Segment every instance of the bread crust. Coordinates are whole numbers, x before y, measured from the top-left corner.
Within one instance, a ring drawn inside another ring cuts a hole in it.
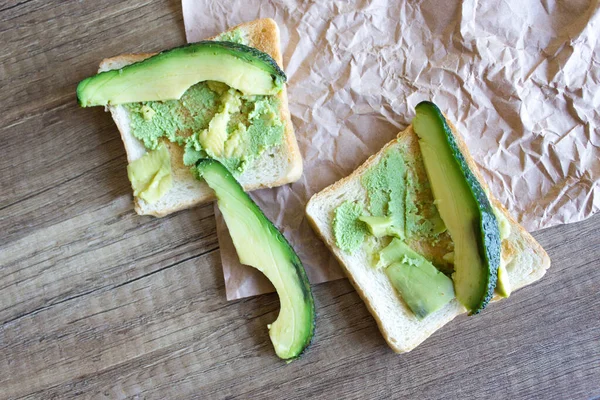
[[[376,161],[380,155],[390,147],[412,135],[416,135],[411,125],[399,133],[395,139],[389,142],[378,152],[370,157],[352,173],[329,186],[311,197],[306,207],[306,215],[310,225],[318,236],[325,244],[335,257],[376,322],[381,333],[392,350],[397,353],[402,353],[410,351],[449,321],[440,321],[435,328],[429,332],[421,332],[421,337],[411,345],[404,345],[397,343],[393,339],[393,332],[388,331],[382,317],[377,312],[375,307],[363,291],[341,256],[341,251],[335,244],[333,240],[329,239],[310,211],[311,207],[322,198],[337,192],[350,182],[361,177]],[[539,279],[550,266],[550,260],[546,252],[534,238],[510,216],[506,209],[490,192],[482,176],[463,139],[454,126],[449,123],[450,128],[462,153],[471,169],[480,183],[486,190],[493,205],[504,214],[511,226],[511,240],[503,240],[502,257],[508,259],[512,258],[519,249],[511,247],[509,243],[516,242],[529,249],[535,253],[540,262],[536,270],[537,275],[533,280]],[[460,307],[461,311],[457,313],[451,319],[461,313],[466,312],[464,308]],[[501,300],[499,296],[495,296],[492,301]]]
[[[280,102],[280,117],[284,124],[284,137],[282,145],[287,156],[287,172],[282,176],[274,181],[244,185],[244,190],[249,191],[259,189],[276,187],[297,181],[301,177],[303,169],[302,155],[299,149],[291,119],[288,104],[287,89],[285,85],[277,96]],[[270,18],[265,18],[237,25],[224,32],[229,32],[240,28],[244,33],[250,46],[269,54],[283,70],[283,62],[280,47],[280,38],[279,29],[276,22]],[[165,207],[154,210],[145,210],[144,201],[134,196],[134,210],[141,215],[152,215],[156,217],[162,217],[178,211],[216,200],[213,191],[207,188],[194,198],[179,202],[171,207]],[[126,54],[104,59],[100,65],[100,70],[114,69],[110,66],[121,66],[141,61],[158,53],[141,53],[139,54]],[[112,114],[122,139],[125,144],[127,135],[126,128]],[[133,161],[130,153],[125,145],[128,162]],[[214,36],[206,40],[213,40],[218,36]]]

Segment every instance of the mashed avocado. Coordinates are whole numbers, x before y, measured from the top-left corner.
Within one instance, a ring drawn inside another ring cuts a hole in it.
[[[363,186],[367,191],[369,202],[368,208],[372,216],[390,216],[393,221],[394,228],[400,230],[404,230],[405,224],[405,219],[406,181],[406,168],[404,160],[399,151],[388,151],[386,155],[375,165],[371,167],[363,177],[361,182]]]
[[[239,29],[236,29],[231,31],[222,33],[215,38],[215,40],[220,41],[225,41],[232,42],[245,45],[248,45],[248,41],[244,34],[244,32]]]
[[[242,172],[247,164],[266,150],[281,143],[284,135],[284,125],[279,115],[279,99],[274,96],[246,96],[222,83],[209,81],[198,83],[187,90],[180,100],[124,104],[130,113],[132,134],[141,141],[147,149],[156,150],[161,138],[165,138],[184,147],[184,165],[192,165],[201,158],[208,156],[219,160],[235,174]]]
[[[204,81],[191,86],[179,100],[157,101],[123,104],[129,112],[132,134],[143,143],[148,150],[156,150],[162,140],[166,139],[183,147],[184,151],[183,160],[184,165],[193,166],[200,158],[209,157],[217,159],[236,175],[242,172],[248,164],[266,150],[280,144],[283,140],[285,128],[279,114],[280,102],[277,96],[247,96],[223,83],[212,81]],[[243,31],[236,29],[222,34],[215,39],[248,45],[248,41]]]
[[[358,203],[347,201],[335,209],[333,223],[333,230],[337,246],[347,252],[351,252],[360,247],[368,231],[365,223],[358,219],[363,213],[363,207]]]
[[[170,190],[172,183],[170,153],[165,145],[161,144],[154,150],[150,151],[138,159],[132,162],[127,166],[128,176],[134,191],[134,195],[141,198],[149,203],[154,203],[161,197]]]
[[[438,236],[446,230],[434,204],[430,201],[421,202],[421,198],[432,198],[426,195],[430,190],[427,181],[421,182],[416,175],[414,163],[420,161],[406,149],[401,146],[394,146],[387,151],[378,163],[372,166],[362,177],[361,184],[366,189],[368,201],[367,208],[369,215],[350,213],[343,209],[348,207],[345,203],[338,207],[335,213],[342,212],[347,220],[353,215],[358,221],[349,221],[344,224],[345,230],[336,230],[334,225],[334,233],[337,246],[343,249],[347,247],[347,237],[364,238],[364,230],[367,224],[358,224],[359,217],[363,221],[385,221],[386,236],[394,236],[407,240],[418,238],[429,238],[434,243]],[[354,251],[359,246],[354,246],[347,251]],[[348,231],[353,228],[357,231],[353,233]],[[363,207],[358,205],[353,210]]]
[[[141,141],[147,149],[152,150],[156,149],[162,137],[166,137],[169,141],[184,144],[187,136],[207,128],[209,123],[215,114],[220,97],[215,91],[211,90],[206,82],[201,82],[191,87],[185,93],[180,100],[164,101],[155,101],[140,103],[131,103],[123,105],[130,113],[130,125],[133,135]]]
[[[202,148],[204,148],[208,155],[213,158],[220,158],[224,156],[224,151],[225,143],[228,139],[228,135],[227,128],[232,114],[239,113],[241,105],[241,100],[238,92],[233,89],[229,89],[226,93],[221,96],[221,103],[219,111],[212,119],[209,123],[208,128],[203,130],[198,136],[198,140]]]

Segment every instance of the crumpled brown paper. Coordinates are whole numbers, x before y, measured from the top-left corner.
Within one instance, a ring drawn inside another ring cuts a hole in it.
[[[394,1],[310,2],[298,0],[221,2],[182,0],[187,39],[190,43],[211,36],[237,24],[264,17],[274,18],[280,26],[285,73],[288,77],[289,106],[305,166],[303,177],[296,184],[252,193],[252,197],[287,237],[303,261],[312,284],[342,277],[337,263],[308,226],[303,209],[311,195],[350,173],[410,123],[417,103],[428,98],[438,104],[465,137],[470,150],[495,195],[529,231],[585,219],[600,208],[600,41],[600,11],[597,1],[557,1],[531,2],[520,0],[486,1]],[[274,290],[260,273],[240,265],[222,219],[218,215],[217,222],[228,299],[236,299]]]

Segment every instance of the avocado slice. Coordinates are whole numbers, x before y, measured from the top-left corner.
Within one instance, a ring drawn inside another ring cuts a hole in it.
[[[269,334],[277,355],[286,360],[297,358],[309,344],[314,332],[315,307],[309,282],[300,259],[284,237],[246,193],[229,171],[218,161],[211,159],[201,159],[193,171],[198,178],[202,177],[215,192],[219,208],[223,215],[241,263],[258,269],[269,279],[276,289],[280,302],[280,311],[276,320],[268,326]]]
[[[446,305],[455,297],[452,280],[442,273],[430,262],[422,256],[414,251],[399,239],[393,239],[391,243],[386,247],[388,256],[393,254],[396,256],[395,261],[385,268],[385,272],[391,283],[418,319],[422,319]]]
[[[383,268],[387,267],[393,263],[402,259],[406,256],[406,247],[403,242],[403,241],[395,237],[390,243],[379,252],[379,261],[376,268]]]
[[[491,205],[483,189],[468,165],[443,115],[436,105],[430,102],[421,102],[416,107],[416,116],[413,121],[413,127],[419,138],[419,143],[427,175],[429,179],[438,211],[454,243],[454,272],[452,277],[457,299],[466,307],[470,314],[475,314],[483,310],[493,296],[500,260],[500,247],[501,241],[498,223]]]
[[[160,144],[156,150],[151,150],[138,159],[131,162],[127,167],[128,177],[134,190],[134,196],[139,197],[151,204],[156,202],[172,188],[172,175],[170,154],[165,144]]]
[[[251,47],[231,42],[203,41],[165,51],[139,62],[131,64],[117,70],[105,71],[81,81],[77,88],[78,103],[83,107],[149,101],[159,101],[179,99],[189,87],[199,82],[208,80],[222,82],[246,95],[269,95],[278,93],[286,81],[286,75],[269,55]]]

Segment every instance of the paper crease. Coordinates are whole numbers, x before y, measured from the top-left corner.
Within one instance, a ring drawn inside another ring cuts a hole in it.
[[[600,206],[600,64],[599,59],[600,9],[597,1],[562,1],[528,2],[520,0],[485,1],[389,1],[307,2],[296,0],[215,3],[207,0],[182,0],[187,39],[191,42],[210,37],[234,25],[263,17],[273,17],[280,27],[284,68],[288,77],[289,108],[304,161],[304,174],[297,183],[280,188],[253,192],[252,196],[293,245],[302,260],[312,284],[342,277],[337,263],[308,226],[303,208],[311,195],[347,175],[410,123],[417,103],[423,100],[435,101],[462,133],[492,192],[529,231],[590,217]],[[221,217],[216,218],[228,299],[235,299],[273,290],[265,278],[253,269],[240,265]]]

